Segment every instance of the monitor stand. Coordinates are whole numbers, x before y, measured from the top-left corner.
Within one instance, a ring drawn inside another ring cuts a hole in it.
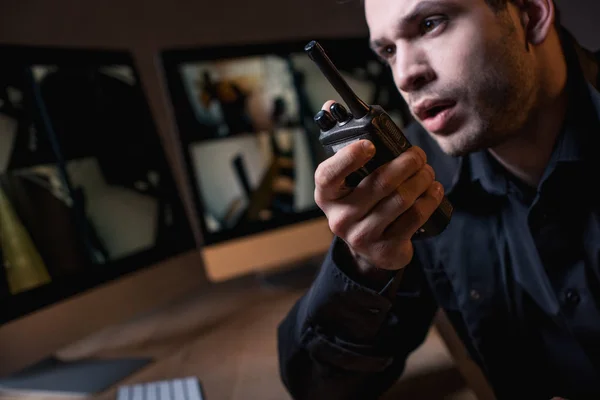
[[[143,358],[101,359],[90,359],[74,361],[63,361],[50,357],[13,375],[0,379],[0,393],[31,394],[41,394],[51,396],[64,396],[85,397],[102,392],[150,363],[153,359]]]

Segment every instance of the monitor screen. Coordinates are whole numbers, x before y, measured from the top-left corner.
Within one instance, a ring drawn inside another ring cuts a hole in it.
[[[128,52],[114,51],[0,46],[0,156],[0,322],[4,322],[192,248],[194,240],[146,100],[133,59]]]
[[[161,54],[172,105],[201,218],[205,244],[217,243],[312,219],[322,215],[314,200],[314,171],[325,155],[319,141],[319,131],[313,119],[326,99],[341,99],[317,67],[303,51],[307,41],[300,41],[168,50]],[[358,96],[368,103],[381,105],[401,124],[406,115],[404,103],[394,86],[389,69],[370,51],[367,39],[362,37],[320,40],[331,59]]]

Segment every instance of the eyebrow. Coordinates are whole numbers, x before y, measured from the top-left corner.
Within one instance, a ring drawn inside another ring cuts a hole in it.
[[[413,24],[425,14],[429,13],[440,7],[455,6],[451,0],[425,0],[416,4],[409,13],[402,17],[396,25],[396,31],[402,31],[404,27]],[[383,41],[378,39],[370,41],[370,46],[373,51],[375,51],[382,46]]]

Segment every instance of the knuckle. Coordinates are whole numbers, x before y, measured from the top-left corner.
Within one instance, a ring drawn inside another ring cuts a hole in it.
[[[384,193],[388,193],[394,190],[395,186],[389,177],[387,177],[379,170],[377,170],[371,174],[373,177],[373,184],[377,190]]]
[[[423,149],[418,146],[414,146],[411,148],[413,148],[415,152],[419,157],[423,163],[427,163],[427,156]]]
[[[350,221],[351,221],[349,212],[346,208],[338,207],[336,211],[329,218],[329,226],[331,231],[337,236],[341,237],[345,237],[347,232]]]
[[[362,249],[368,247],[369,239],[369,232],[365,229],[354,229],[348,236],[347,241],[350,246],[356,249]]]
[[[428,179],[428,181],[429,181],[433,182],[435,179],[435,172],[433,168],[428,164],[425,164],[424,168],[423,166],[423,171],[425,172]]]
[[[430,168],[424,167],[419,171],[418,176],[418,181],[415,186],[415,190],[419,191],[418,196],[428,191],[434,182],[434,178],[433,174],[430,170]]]
[[[432,200],[436,208],[442,201],[444,197],[444,188],[442,184],[435,180],[430,183],[428,188],[423,197],[423,199],[427,199],[428,204]]]
[[[332,233],[337,236],[339,237],[343,237],[344,235],[343,222],[341,219],[337,218],[329,218],[328,221],[329,227]]]
[[[408,158],[407,163],[408,163],[408,167],[412,170],[417,171],[423,167],[424,163],[423,159],[417,154],[413,151]]]
[[[315,184],[317,188],[323,188],[331,185],[332,181],[332,173],[330,168],[326,164],[322,163],[317,166],[314,175]]]
[[[429,213],[430,214],[428,210],[425,206],[423,202],[419,202],[421,203],[416,203],[412,208],[412,219],[414,223],[421,225],[425,223],[429,217]]]
[[[394,204],[398,210],[405,210],[407,207],[407,202],[408,204],[407,197],[408,197],[404,191],[400,186],[394,193],[392,199],[393,197]]]
[[[316,205],[324,211],[325,203],[326,202],[322,192],[317,186],[314,191],[314,195],[313,195]]]
[[[434,185],[433,189],[434,193],[434,197],[439,205],[442,201],[445,194],[445,189],[443,185],[439,182],[436,181],[431,184]]]

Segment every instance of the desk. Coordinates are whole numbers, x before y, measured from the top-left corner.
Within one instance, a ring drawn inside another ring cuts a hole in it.
[[[191,375],[199,377],[208,400],[219,399],[288,399],[289,397],[280,381],[276,356],[275,327],[300,294],[293,292],[285,293],[275,290],[248,290],[238,302],[232,301],[227,305],[221,304],[220,316],[215,314],[203,321],[202,312],[194,313],[194,307],[186,308],[182,314],[167,316],[173,322],[180,318],[182,328],[185,324],[186,329],[179,329],[173,334],[155,341],[149,338],[140,346],[134,346],[129,350],[112,352],[116,356],[122,356],[126,354],[157,357],[157,361],[148,367],[129,377],[124,383],[133,383],[181,377]],[[114,400],[116,388],[112,388],[96,398]]]
[[[259,280],[252,279],[215,287],[209,292],[199,294],[118,327],[114,327],[63,350],[60,354],[64,358],[77,358],[92,355],[101,357],[152,356],[156,361],[118,384],[129,384],[195,375],[200,379],[208,400],[289,400],[290,398],[280,380],[276,348],[276,327],[304,291],[299,289],[274,288],[259,284]],[[466,389],[449,353],[436,331],[432,329],[424,344],[410,356],[404,376],[386,399],[396,398],[399,394],[414,393],[407,398],[472,400],[476,397]],[[114,400],[118,385],[95,397],[94,400]]]

